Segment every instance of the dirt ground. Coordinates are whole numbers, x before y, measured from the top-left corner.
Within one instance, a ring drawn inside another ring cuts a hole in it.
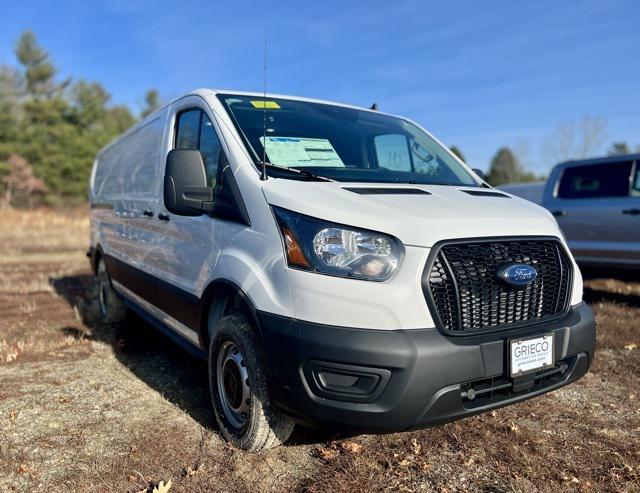
[[[170,492],[243,491],[439,491],[529,492],[534,491],[640,491],[640,278],[619,280],[597,276],[586,283],[585,296],[596,313],[598,325],[598,354],[590,372],[578,383],[539,398],[473,418],[420,432],[341,439],[306,430],[298,431],[289,445],[260,454],[246,454],[227,445],[219,437],[209,404],[205,366],[138,319],[113,328],[97,323],[93,281],[85,254],[88,241],[88,221],[83,210],[72,213],[2,211],[0,218],[0,492],[139,492],[171,480]]]

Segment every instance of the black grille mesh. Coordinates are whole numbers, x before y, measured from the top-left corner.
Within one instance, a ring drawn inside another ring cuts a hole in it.
[[[451,333],[470,332],[479,332],[533,323],[556,317],[565,311],[568,306],[571,275],[571,264],[559,242],[552,240],[527,239],[523,240],[503,240],[445,244],[440,247],[431,267],[427,266],[423,280],[423,287],[426,296],[430,295],[444,330]],[[536,281],[524,287],[513,287],[499,280],[497,274],[500,267],[512,262],[523,263],[534,267],[538,273]]]

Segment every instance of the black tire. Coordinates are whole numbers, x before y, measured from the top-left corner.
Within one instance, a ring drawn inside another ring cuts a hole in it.
[[[271,401],[265,374],[261,362],[261,349],[257,339],[246,317],[240,314],[233,314],[222,318],[218,323],[218,330],[210,342],[208,367],[210,390],[215,416],[221,432],[226,439],[239,448],[247,451],[254,452],[278,446],[287,440],[293,431],[294,423],[274,407]],[[244,385],[239,384],[244,381]]]
[[[127,316],[127,309],[126,305],[115,291],[112,286],[110,279],[108,275],[104,261],[102,259],[98,261],[97,271],[98,289],[98,301],[100,317],[103,323],[112,324],[123,322]]]

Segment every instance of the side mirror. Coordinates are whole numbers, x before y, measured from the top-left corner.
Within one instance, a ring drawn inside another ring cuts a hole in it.
[[[475,168],[474,168],[471,170],[483,180],[486,181],[486,177],[484,172],[482,170]]]
[[[170,151],[167,157],[164,184],[164,200],[166,208],[172,213],[180,215],[196,216],[213,210],[213,189],[207,185],[206,173],[201,153],[197,150],[175,149]]]

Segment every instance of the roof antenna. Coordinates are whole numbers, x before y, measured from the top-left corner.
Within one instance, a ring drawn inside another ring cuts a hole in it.
[[[265,27],[264,50],[264,76],[263,109],[263,137],[262,141],[263,149],[261,175],[261,180],[265,182],[268,178],[266,163],[266,107],[267,103],[266,99],[267,95],[267,65],[268,43],[268,29],[269,28]]]

